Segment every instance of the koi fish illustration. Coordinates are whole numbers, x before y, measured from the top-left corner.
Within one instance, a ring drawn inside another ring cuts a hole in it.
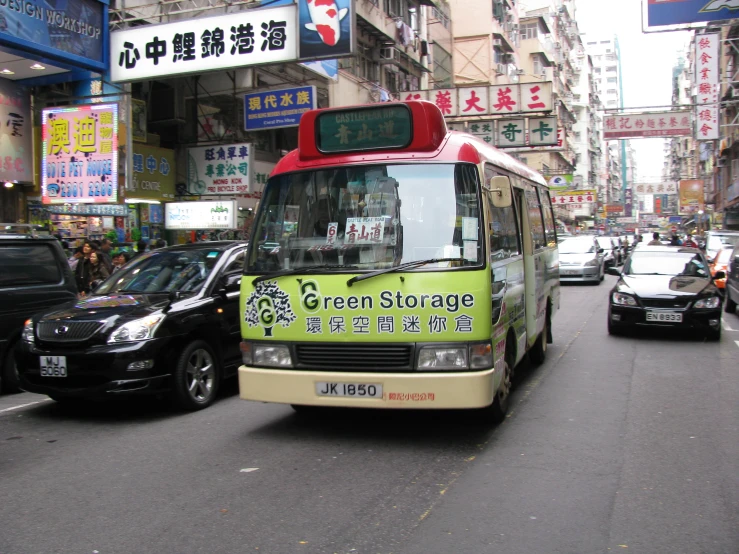
[[[309,30],[317,32],[321,38],[322,42],[329,46],[334,46],[338,43],[340,36],[340,22],[348,13],[348,8],[338,9],[335,0],[306,0],[311,22],[304,26]]]
[[[724,8],[731,10],[739,10],[739,0],[712,0],[705,6],[699,11],[704,12],[708,12],[717,11]]]

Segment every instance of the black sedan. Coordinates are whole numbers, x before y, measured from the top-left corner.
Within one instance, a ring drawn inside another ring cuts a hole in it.
[[[621,277],[609,294],[608,329],[610,335],[639,328],[654,327],[695,330],[713,340],[719,340],[721,333],[721,316],[722,298],[712,279],[708,263],[701,251],[696,248],[638,245],[632,253],[622,271],[610,267],[607,273]],[[722,278],[718,273],[714,278]]]
[[[238,296],[246,243],[222,241],[168,247],[140,256],[115,273],[89,296],[38,314],[27,321],[15,356],[23,390],[47,395],[56,400],[69,402],[81,398],[100,399],[140,394],[167,393],[181,408],[193,410],[203,408],[213,403],[221,378],[235,373],[241,361],[239,346],[240,328]]]

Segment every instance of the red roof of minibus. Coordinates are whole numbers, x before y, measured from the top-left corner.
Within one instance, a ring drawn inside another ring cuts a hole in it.
[[[488,161],[501,168],[523,176],[539,184],[546,186],[544,178],[538,173],[509,155],[489,145],[475,136],[455,131],[448,131],[441,136],[437,147],[423,150],[395,149],[316,155],[312,150],[309,156],[301,156],[300,149],[292,150],[278,162],[270,176],[286,173],[346,165],[411,162],[466,162],[478,164],[483,161]],[[423,112],[429,113],[429,108],[434,107],[430,112],[432,123],[444,120],[434,103],[415,101],[404,103],[410,105],[422,105]],[[314,123],[317,114],[328,110],[323,109],[308,112],[301,117],[301,128],[306,119]],[[419,106],[411,106],[416,113]],[[306,129],[300,129],[299,133],[304,133]],[[298,140],[306,140],[304,135]]]

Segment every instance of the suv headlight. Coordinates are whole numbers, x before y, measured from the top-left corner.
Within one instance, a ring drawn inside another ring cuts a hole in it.
[[[139,341],[153,338],[155,332],[165,317],[165,314],[157,314],[129,322],[122,325],[113,332],[108,340],[108,343],[118,343]]]
[[[261,366],[283,368],[293,368],[290,351],[286,345],[272,344],[253,344],[253,362],[255,366]]]
[[[460,346],[458,347],[425,347],[420,350],[417,367],[419,370],[434,371],[452,370],[467,369],[468,365],[467,360],[467,346]]]
[[[22,332],[22,340],[27,343],[34,344],[35,342],[33,323],[31,319],[27,319],[25,323]]]
[[[595,267],[600,265],[598,260],[596,259],[594,259],[584,263],[584,266],[589,267]]]
[[[612,299],[613,304],[624,306],[637,306],[636,300],[630,295],[617,292],[613,292]]]
[[[717,309],[720,305],[720,297],[713,297],[705,298],[697,301],[694,306],[694,308],[699,309]]]

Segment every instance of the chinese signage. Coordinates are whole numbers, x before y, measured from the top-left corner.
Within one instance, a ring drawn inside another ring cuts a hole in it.
[[[105,70],[107,65],[104,56],[104,47],[107,35],[107,4],[93,0],[70,0],[60,3],[41,0],[2,0],[0,4],[0,39],[6,44],[26,51],[30,51],[62,61],[72,62],[76,65],[99,71]]]
[[[68,204],[66,205],[52,205],[45,209],[50,213],[57,214],[92,216],[112,216],[129,217],[128,207],[124,205],[104,205],[82,204]]]
[[[188,148],[187,159],[187,189],[189,194],[200,195],[229,195],[249,193],[251,188],[251,166],[253,149],[251,144],[241,143],[192,148]]]
[[[44,109],[42,113],[42,200],[44,204],[57,203],[91,202],[95,203],[116,202],[118,185],[118,104],[94,104],[82,106]]]
[[[165,228],[169,230],[193,230],[216,229],[232,229],[236,227],[237,201],[188,202],[165,203]]]
[[[653,184],[634,184],[633,187],[634,192],[638,195],[653,194],[659,194],[672,195],[677,194],[677,186],[675,182],[668,182]]]
[[[623,211],[623,205],[617,204],[613,204],[609,205],[605,205],[605,211],[607,214],[611,214],[622,213]]]
[[[316,124],[318,130],[317,145],[319,150],[326,153],[345,152],[386,148],[403,148],[410,144],[412,136],[412,120],[410,110],[405,106],[396,106],[389,107],[378,107],[330,111],[319,115]]]
[[[354,0],[299,0],[299,58],[305,59],[333,58],[350,55],[352,51],[353,40],[352,32],[355,27],[353,8]]]
[[[175,196],[175,154],[173,150],[138,144],[133,145],[133,168],[132,191],[127,191],[126,200],[130,202],[132,198],[163,201],[173,200]]]
[[[705,209],[704,200],[704,184],[703,180],[681,180],[679,183],[679,214],[694,214]]]
[[[316,100],[316,88],[311,85],[302,87],[248,94],[244,95],[245,131],[298,126],[302,114],[317,107]]]
[[[633,189],[630,185],[624,192],[624,213],[626,217],[632,217],[633,213]]]
[[[649,27],[676,25],[685,25],[693,23],[707,22],[721,20],[726,20],[739,17],[739,3],[735,0],[647,0],[647,23]]]
[[[720,128],[719,120],[720,72],[719,64],[720,50],[720,33],[695,36],[695,81],[697,85],[696,98],[696,139],[701,140],[718,140]]]
[[[196,19],[189,19],[167,24],[141,26],[111,33],[110,44],[111,57],[110,61],[111,79],[115,82],[211,71],[262,64],[296,61],[298,48],[296,5],[257,10],[246,10],[219,16]]]
[[[435,103],[444,116],[454,117],[459,116],[473,116],[496,115],[507,116],[525,113],[553,111],[552,82],[535,83],[472,87],[464,87],[449,89],[438,89],[403,93],[400,99],[404,101],[415,100],[426,100]]]
[[[596,202],[596,190],[576,190],[574,191],[564,191],[550,192],[552,204],[555,205],[579,204],[588,203]]]
[[[32,183],[34,174],[33,167],[33,150],[32,135],[33,131],[30,106],[30,95],[28,90],[8,80],[0,79],[0,179],[4,181]]]
[[[469,124],[469,132],[491,145],[501,148],[506,148],[530,146],[535,147],[543,145],[556,145],[558,141],[557,117],[545,117],[543,118],[525,118],[485,120]]]
[[[375,244],[382,244],[384,233],[385,217],[378,217],[346,218],[346,231],[344,244],[368,245]]]
[[[692,134],[690,111],[674,111],[670,112],[645,113],[625,115],[610,115],[605,117],[604,126],[604,140],[647,137],[670,136],[688,136]]]

